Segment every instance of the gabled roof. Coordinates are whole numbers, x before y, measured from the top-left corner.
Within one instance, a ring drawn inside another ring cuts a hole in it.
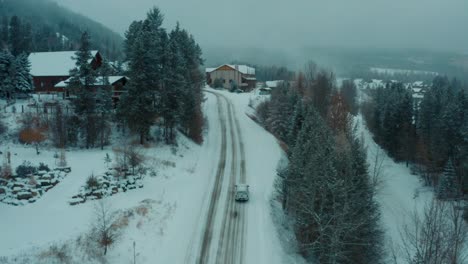
[[[251,75],[255,75],[255,68],[250,67],[246,65],[238,65],[224,64],[216,68],[206,68],[206,72],[209,73],[210,73],[224,66],[227,66],[233,69],[233,70],[237,70],[243,74]]]
[[[265,83],[267,87],[272,88],[276,88],[283,83],[284,83],[284,80],[275,80],[273,81],[266,81]]]
[[[125,78],[127,80],[129,79],[125,76],[110,76],[108,77],[110,85],[114,85],[117,82]],[[69,83],[71,78],[68,79],[63,81],[62,81],[55,85],[55,88],[65,88],[67,87]],[[100,86],[103,85],[103,81],[102,77],[99,77],[95,80],[97,81],[93,84],[96,86]]]
[[[31,76],[69,76],[69,71],[75,67],[75,60],[73,60],[76,51],[63,51],[59,52],[43,52],[31,53],[29,56],[29,60],[31,64]],[[94,58],[99,51],[95,50],[90,52]]]

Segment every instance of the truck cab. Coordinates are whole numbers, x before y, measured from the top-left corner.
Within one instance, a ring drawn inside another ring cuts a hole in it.
[[[249,200],[249,185],[245,184],[236,184],[235,187],[235,200],[240,202]]]

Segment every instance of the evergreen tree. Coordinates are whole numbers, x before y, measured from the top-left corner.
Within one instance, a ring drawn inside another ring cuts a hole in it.
[[[23,26],[21,33],[21,53],[25,53],[29,54],[31,52],[32,48],[32,27],[30,23],[25,23]]]
[[[16,72],[15,60],[8,50],[0,51],[0,96],[10,99],[15,89],[16,76]]]
[[[282,85],[273,90],[271,97],[271,105],[268,116],[267,123],[267,128],[281,140],[286,141],[289,133],[291,120],[290,118],[294,111],[294,108],[299,98],[296,93],[290,91],[285,85]]]
[[[335,88],[333,84],[334,82],[334,75],[325,71],[321,71],[313,78],[309,76],[310,88],[309,94],[313,104],[324,119],[327,115],[331,100],[331,96]],[[309,75],[312,75],[314,70],[310,70]]]
[[[346,103],[349,110],[352,115],[356,115],[358,111],[357,94],[357,90],[355,85],[353,81],[351,80],[345,80],[343,83],[340,91]]]
[[[98,83],[101,87],[97,90],[96,97],[96,112],[99,125],[98,134],[99,132],[100,144],[102,150],[104,146],[107,143],[110,132],[110,121],[113,107],[112,96],[112,86],[109,81],[109,77],[112,71],[112,70],[108,62],[104,60],[99,70],[99,74]]]
[[[165,139],[167,143],[172,143],[174,140],[174,128],[180,119],[180,113],[184,110],[182,102],[183,98],[181,98],[186,91],[185,68],[186,65],[178,42],[179,40],[178,36],[180,33],[180,29],[178,25],[169,35],[169,42],[165,49],[163,68],[163,77],[164,75],[163,89],[161,89],[161,103],[160,114],[164,121],[164,129]],[[188,103],[186,100],[184,103]]]
[[[12,16],[10,21],[9,30],[9,39],[10,49],[13,56],[16,56],[23,52],[24,50],[23,46],[24,42],[23,43],[22,27],[20,18],[16,16]]]
[[[202,136],[203,118],[201,110],[201,104],[203,96],[201,88],[203,87],[204,81],[204,76],[199,67],[203,64],[203,60],[201,58],[201,50],[200,48],[193,38],[186,30],[181,29],[178,23],[176,29],[171,32],[171,42],[173,39],[176,44],[177,54],[179,54],[182,65],[177,69],[178,73],[183,80],[181,83],[183,87],[180,91],[180,101],[184,103],[179,104],[179,114],[180,129],[192,139],[198,143],[202,143]]]
[[[313,108],[308,107],[306,111],[306,118],[299,134],[291,156],[286,178],[286,190],[285,201],[286,209],[296,218],[296,224],[295,228],[297,237],[302,246],[302,250],[316,256],[320,262],[327,262],[331,252],[331,236],[332,227],[327,225],[333,216],[331,205],[329,203],[337,190],[334,185],[337,176],[337,172],[334,167],[334,156],[333,140],[330,132],[324,122]],[[335,247],[336,253],[338,254],[339,249]]]
[[[9,37],[9,25],[8,18],[7,16],[3,16],[2,19],[2,23],[0,29],[0,50],[2,50],[8,47]]]
[[[120,118],[121,116],[125,124],[134,132],[139,134],[140,138],[140,142],[142,145],[147,136],[157,114],[156,110],[161,106],[161,89],[163,85],[162,73],[163,67],[162,62],[162,58],[165,45],[162,41],[167,40],[167,33],[161,28],[162,22],[162,15],[158,9],[154,8],[148,13],[147,18],[143,21],[132,23],[126,34],[127,39],[125,48],[130,70],[129,73],[128,93],[123,97],[118,109]]]
[[[30,92],[33,88],[32,81],[32,77],[30,73],[30,63],[28,58],[28,54],[23,53],[18,56],[17,57],[15,61],[16,69],[16,75],[15,79],[16,89],[22,92]]]
[[[88,33],[84,32],[82,36],[79,50],[75,53],[76,67],[70,71],[71,78],[70,79],[69,88],[76,93],[77,97],[73,102],[75,114],[80,121],[80,126],[81,134],[85,141],[86,148],[93,147],[95,143],[97,135],[96,118],[96,103],[95,96],[91,87],[96,84],[97,78],[97,73],[90,63],[92,59],[90,37]]]
[[[302,127],[305,118],[304,113],[304,105],[303,100],[299,98],[296,104],[295,103],[293,114],[291,119],[290,120],[289,129],[286,142],[289,147],[291,150],[294,148],[298,134]]]

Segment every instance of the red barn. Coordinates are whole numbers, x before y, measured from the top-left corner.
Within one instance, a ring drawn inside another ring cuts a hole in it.
[[[75,51],[63,51],[59,52],[44,52],[30,53],[29,60],[31,64],[31,72],[35,92],[47,93],[54,92],[64,92],[63,88],[54,87],[55,85],[62,81],[67,80],[70,76],[70,72],[75,66],[75,60],[72,58],[75,57]],[[90,51],[93,57],[90,63],[93,67],[95,69],[99,68],[102,63],[102,57],[98,51]]]

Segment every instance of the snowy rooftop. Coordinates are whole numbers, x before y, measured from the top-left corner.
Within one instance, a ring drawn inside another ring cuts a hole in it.
[[[75,51],[63,51],[59,52],[42,52],[32,53],[28,56],[31,64],[31,76],[69,76],[69,71],[75,67],[75,60],[72,59],[75,55]],[[99,51],[95,50],[91,51],[93,58]]]
[[[212,72],[221,67],[225,65],[237,70],[243,74],[255,75],[255,68],[250,67],[246,65],[237,65],[225,64],[215,68],[206,68],[206,73],[208,73]]]
[[[112,85],[123,78],[129,79],[127,77],[123,76],[109,76],[109,83]],[[55,85],[56,88],[65,88],[68,86],[68,82],[69,84],[71,78],[68,79],[63,81],[62,81]],[[103,82],[102,77],[98,77],[94,85],[103,85]]]
[[[275,80],[273,81],[267,81],[265,82],[267,87],[272,88],[277,88],[280,84],[284,82],[283,80]]]

